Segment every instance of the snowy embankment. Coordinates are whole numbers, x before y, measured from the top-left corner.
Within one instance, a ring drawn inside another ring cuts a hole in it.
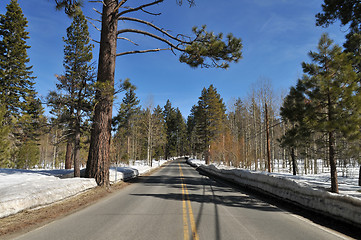
[[[258,172],[239,169],[220,169],[213,165],[204,165],[200,160],[188,160],[189,164],[207,173],[255,190],[263,193],[267,193],[282,199],[293,202],[307,208],[312,209],[338,219],[346,221],[359,226],[361,225],[361,188],[357,186],[347,186],[340,183],[340,194],[335,194],[327,191],[322,184],[316,177],[311,180],[300,176],[292,178],[292,175],[268,173],[266,172]]]
[[[42,206],[53,203],[78,194],[89,189],[96,187],[97,185],[94,179],[82,178],[72,178],[73,170],[63,170],[59,169],[51,170],[29,170],[7,169],[0,169],[0,218],[14,214],[23,210]],[[140,174],[144,174],[154,168],[160,166],[166,162],[164,159],[160,161],[153,161],[153,167],[146,165],[141,161],[137,161],[134,165],[129,166],[113,167],[110,170],[110,178],[111,184],[118,181],[127,180],[136,177]]]

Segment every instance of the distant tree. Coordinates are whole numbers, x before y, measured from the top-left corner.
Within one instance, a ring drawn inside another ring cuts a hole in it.
[[[154,16],[158,15],[146,10],[151,7],[165,1],[163,0],[152,1],[148,3],[137,3],[132,7],[125,7],[124,4],[131,1],[125,1],[103,0],[102,5],[101,34],[99,55],[97,85],[97,93],[95,96],[97,104],[95,109],[89,159],[87,166],[87,177],[94,177],[99,185],[109,185],[109,156],[111,133],[111,124],[113,100],[115,63],[116,56],[120,56],[139,53],[156,52],[163,50],[169,50],[181,52],[180,61],[186,63],[192,67],[211,67],[228,68],[230,62],[238,62],[242,57],[242,46],[241,39],[236,38],[231,34],[227,34],[227,41],[222,41],[224,35],[220,34],[217,35],[212,32],[207,32],[205,26],[193,29],[194,38],[188,37],[181,34],[173,36],[167,31],[162,28],[155,25],[151,22],[136,18],[126,16],[140,11]],[[167,46],[163,48],[159,48],[143,50],[138,50],[122,52],[117,54],[117,39],[126,40],[133,43],[135,42],[121,35],[127,33],[138,34],[158,40]],[[65,8],[65,12],[69,14],[75,14],[81,2],[77,0],[55,0],[58,8]],[[149,27],[149,31],[129,28],[118,30],[118,21],[130,22],[144,26]],[[190,6],[194,6],[194,0],[187,0]],[[176,0],[177,4],[182,5],[183,1]],[[209,63],[205,59],[210,59]]]
[[[222,99],[213,85],[210,85],[208,89],[204,88],[199,99],[198,104],[195,108],[194,116],[195,120],[195,130],[201,144],[201,149],[204,154],[207,165],[209,162],[209,153],[211,142],[215,140],[219,135],[223,133],[224,129],[225,113],[226,109]]]
[[[166,130],[163,113],[163,108],[158,105],[153,111],[153,118],[152,116],[153,124],[153,157],[157,159],[160,159],[160,157],[164,157],[164,150],[166,142]]]
[[[307,111],[310,109],[306,106],[308,99],[304,96],[305,88],[303,82],[299,79],[297,86],[291,88],[289,93],[284,100],[280,113],[284,121],[285,122],[290,123],[291,127],[284,133],[280,140],[281,146],[290,150],[292,162],[293,175],[297,175],[297,166],[295,152],[296,149],[310,144],[310,138],[312,133],[312,129],[307,122]]]
[[[93,97],[94,93],[94,69],[91,64],[92,58],[92,50],[93,46],[90,42],[87,21],[80,9],[73,19],[73,21],[67,29],[67,38],[63,39],[65,43],[64,52],[64,62],[65,74],[57,77],[59,83],[57,85],[57,91],[50,92],[48,98],[48,102],[51,107],[63,110],[59,120],[68,127],[67,136],[67,151],[65,164],[67,169],[71,164],[69,161],[72,154],[74,162],[74,177],[80,177],[80,162],[79,158],[80,148],[80,141],[82,132],[88,128],[87,124],[93,109],[94,105]]]
[[[175,108],[173,108],[171,103],[169,99],[168,99],[164,107],[163,113],[165,125],[166,133],[166,138],[165,155],[165,159],[168,159],[177,155],[177,133],[176,112]]]
[[[126,147],[126,152],[121,155],[124,160],[129,160],[131,153],[131,149],[132,125],[134,122],[133,120],[140,111],[140,104],[139,106],[140,101],[136,95],[135,91],[136,87],[132,85],[127,88],[127,89],[123,98],[119,109],[117,115],[113,119],[113,125],[116,129],[118,138],[125,138],[127,142],[123,143]],[[130,85],[129,80],[126,80],[126,83]]]

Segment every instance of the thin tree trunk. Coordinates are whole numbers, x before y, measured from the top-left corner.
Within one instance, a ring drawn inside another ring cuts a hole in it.
[[[67,143],[66,149],[65,164],[65,169],[71,169],[72,161],[72,157],[71,159],[72,153],[72,142],[70,137],[69,136]]]
[[[337,172],[335,156],[334,147],[334,139],[333,132],[329,132],[329,159],[331,171],[331,192],[338,193],[338,187]]]
[[[78,122],[76,123],[75,134],[74,151],[74,156],[73,154],[74,160],[74,177],[80,177],[80,162],[79,158],[80,144],[80,134],[81,136],[80,127],[80,122]]]
[[[361,166],[360,164],[359,173],[359,180],[358,183],[360,187],[361,185]]]
[[[293,175],[297,175],[297,167],[296,165],[295,152],[293,147],[291,150],[292,167],[293,171]]]
[[[95,112],[91,134],[91,139],[86,171],[86,177],[94,178],[99,186],[104,186],[109,187],[109,156],[111,136],[112,107],[113,103],[114,83],[115,64],[116,58],[117,36],[117,21],[116,16],[118,12],[116,9],[117,1],[111,0],[104,0],[103,3],[102,24],[99,57],[97,81],[99,85],[95,96],[96,102]]]
[[[271,152],[270,144],[269,127],[269,119],[268,114],[267,103],[265,103],[265,107],[266,121],[266,128],[267,144],[267,158],[268,168],[268,172],[271,172],[271,155],[270,150]]]

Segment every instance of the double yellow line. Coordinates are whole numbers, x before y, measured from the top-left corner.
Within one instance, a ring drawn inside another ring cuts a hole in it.
[[[195,222],[190,200],[189,199],[189,195],[188,191],[187,186],[184,182],[184,177],[182,169],[180,163],[179,164],[178,162],[181,179],[182,191],[183,212],[183,224],[184,236],[184,240],[189,240],[189,231],[188,218],[188,214],[189,211],[189,219],[191,227],[192,233],[192,239],[197,240],[199,240],[199,236],[198,236]],[[187,203],[188,205],[188,211],[187,213]]]

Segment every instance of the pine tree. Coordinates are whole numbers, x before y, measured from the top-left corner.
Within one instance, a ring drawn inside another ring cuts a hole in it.
[[[225,114],[226,109],[222,99],[212,84],[208,89],[204,88],[199,99],[198,104],[195,108],[194,116],[196,124],[195,125],[195,130],[201,144],[201,148],[204,154],[207,165],[209,162],[209,153],[211,142],[219,137],[219,135],[223,133],[224,128]]]
[[[117,136],[121,142],[121,138],[125,138],[126,142],[122,144],[126,147],[126,151],[121,155],[124,160],[128,161],[131,156],[131,150],[132,142],[131,144],[132,130],[132,125],[134,122],[133,120],[140,110],[140,106],[139,105],[140,101],[137,97],[135,91],[136,90],[135,86],[130,86],[126,91],[125,95],[122,100],[122,102],[117,115],[113,119],[113,125],[117,131]]]
[[[305,97],[305,113],[304,120],[313,131],[324,133],[327,137],[327,143],[330,167],[331,167],[331,192],[338,192],[336,161],[336,145],[335,145],[337,134],[340,134],[350,140],[359,138],[360,110],[361,110],[360,97],[358,93],[358,77],[348,56],[342,52],[340,47],[334,44],[332,40],[328,38],[327,34],[323,34],[319,42],[318,48],[318,52],[310,52],[309,54],[313,63],[303,63],[302,66],[305,74],[299,82],[299,86],[300,94]]]
[[[169,99],[168,99],[165,106],[164,105],[164,110],[163,112],[166,130],[166,139],[167,139],[166,143],[165,152],[165,159],[168,159],[177,155],[177,137],[176,130],[177,132],[176,125],[176,110],[173,108],[171,103]]]
[[[5,122],[5,118],[4,118],[6,111],[5,106],[1,105],[0,108],[0,168],[8,168],[13,167],[13,164],[10,160],[10,143],[9,138],[10,128]]]
[[[166,141],[166,131],[163,113],[163,108],[158,105],[153,111],[153,118],[152,116],[153,122],[153,145],[154,143],[153,150],[153,157],[156,159],[160,159],[160,157],[164,156],[165,152],[164,152]]]
[[[35,79],[32,75],[32,66],[27,66],[29,62],[27,51],[30,47],[26,44],[26,40],[29,39],[29,34],[25,29],[27,26],[27,21],[17,1],[18,0],[11,0],[7,7],[5,15],[0,14],[0,94],[0,99],[6,109],[5,119],[6,123],[12,125],[11,133],[16,139],[16,147],[13,151],[13,157],[16,167],[27,168],[31,167],[38,161],[36,152],[39,150],[36,144],[42,124],[42,119],[43,109],[34,89]],[[34,153],[26,157],[22,152]]]
[[[59,82],[57,85],[57,91],[51,92],[48,97],[48,101],[51,107],[58,109],[63,107],[63,111],[59,117],[61,122],[65,123],[68,128],[67,135],[68,142],[66,164],[69,169],[69,159],[71,147],[73,145],[74,173],[74,177],[80,177],[80,162],[79,157],[81,136],[83,129],[87,127],[84,123],[89,118],[94,106],[93,100],[94,90],[94,69],[91,64],[92,56],[92,50],[93,46],[90,42],[87,21],[80,10],[74,17],[72,23],[67,29],[67,38],[63,39],[65,43],[64,54],[64,62],[65,74],[57,77]]]
[[[25,29],[27,26],[27,21],[17,1],[18,0],[11,0],[7,6],[5,15],[1,14],[0,17],[0,96],[1,100],[6,107],[7,112],[5,116],[8,123],[10,123],[12,117],[18,118],[21,114],[29,108],[28,102],[35,98],[36,93],[34,89],[34,81],[35,77],[32,76],[32,66],[27,66],[30,61],[26,51],[31,47],[26,44],[26,40],[29,39],[29,34]]]
[[[304,95],[305,89],[303,82],[300,79],[296,87],[291,87],[290,92],[284,100],[280,113],[282,117],[285,122],[290,123],[291,127],[285,133],[280,140],[282,148],[288,148],[291,154],[293,172],[293,176],[297,174],[297,166],[296,161],[295,150],[303,147],[307,147],[310,143],[312,131],[311,127],[307,125],[306,118],[308,109],[306,105],[307,100]]]

